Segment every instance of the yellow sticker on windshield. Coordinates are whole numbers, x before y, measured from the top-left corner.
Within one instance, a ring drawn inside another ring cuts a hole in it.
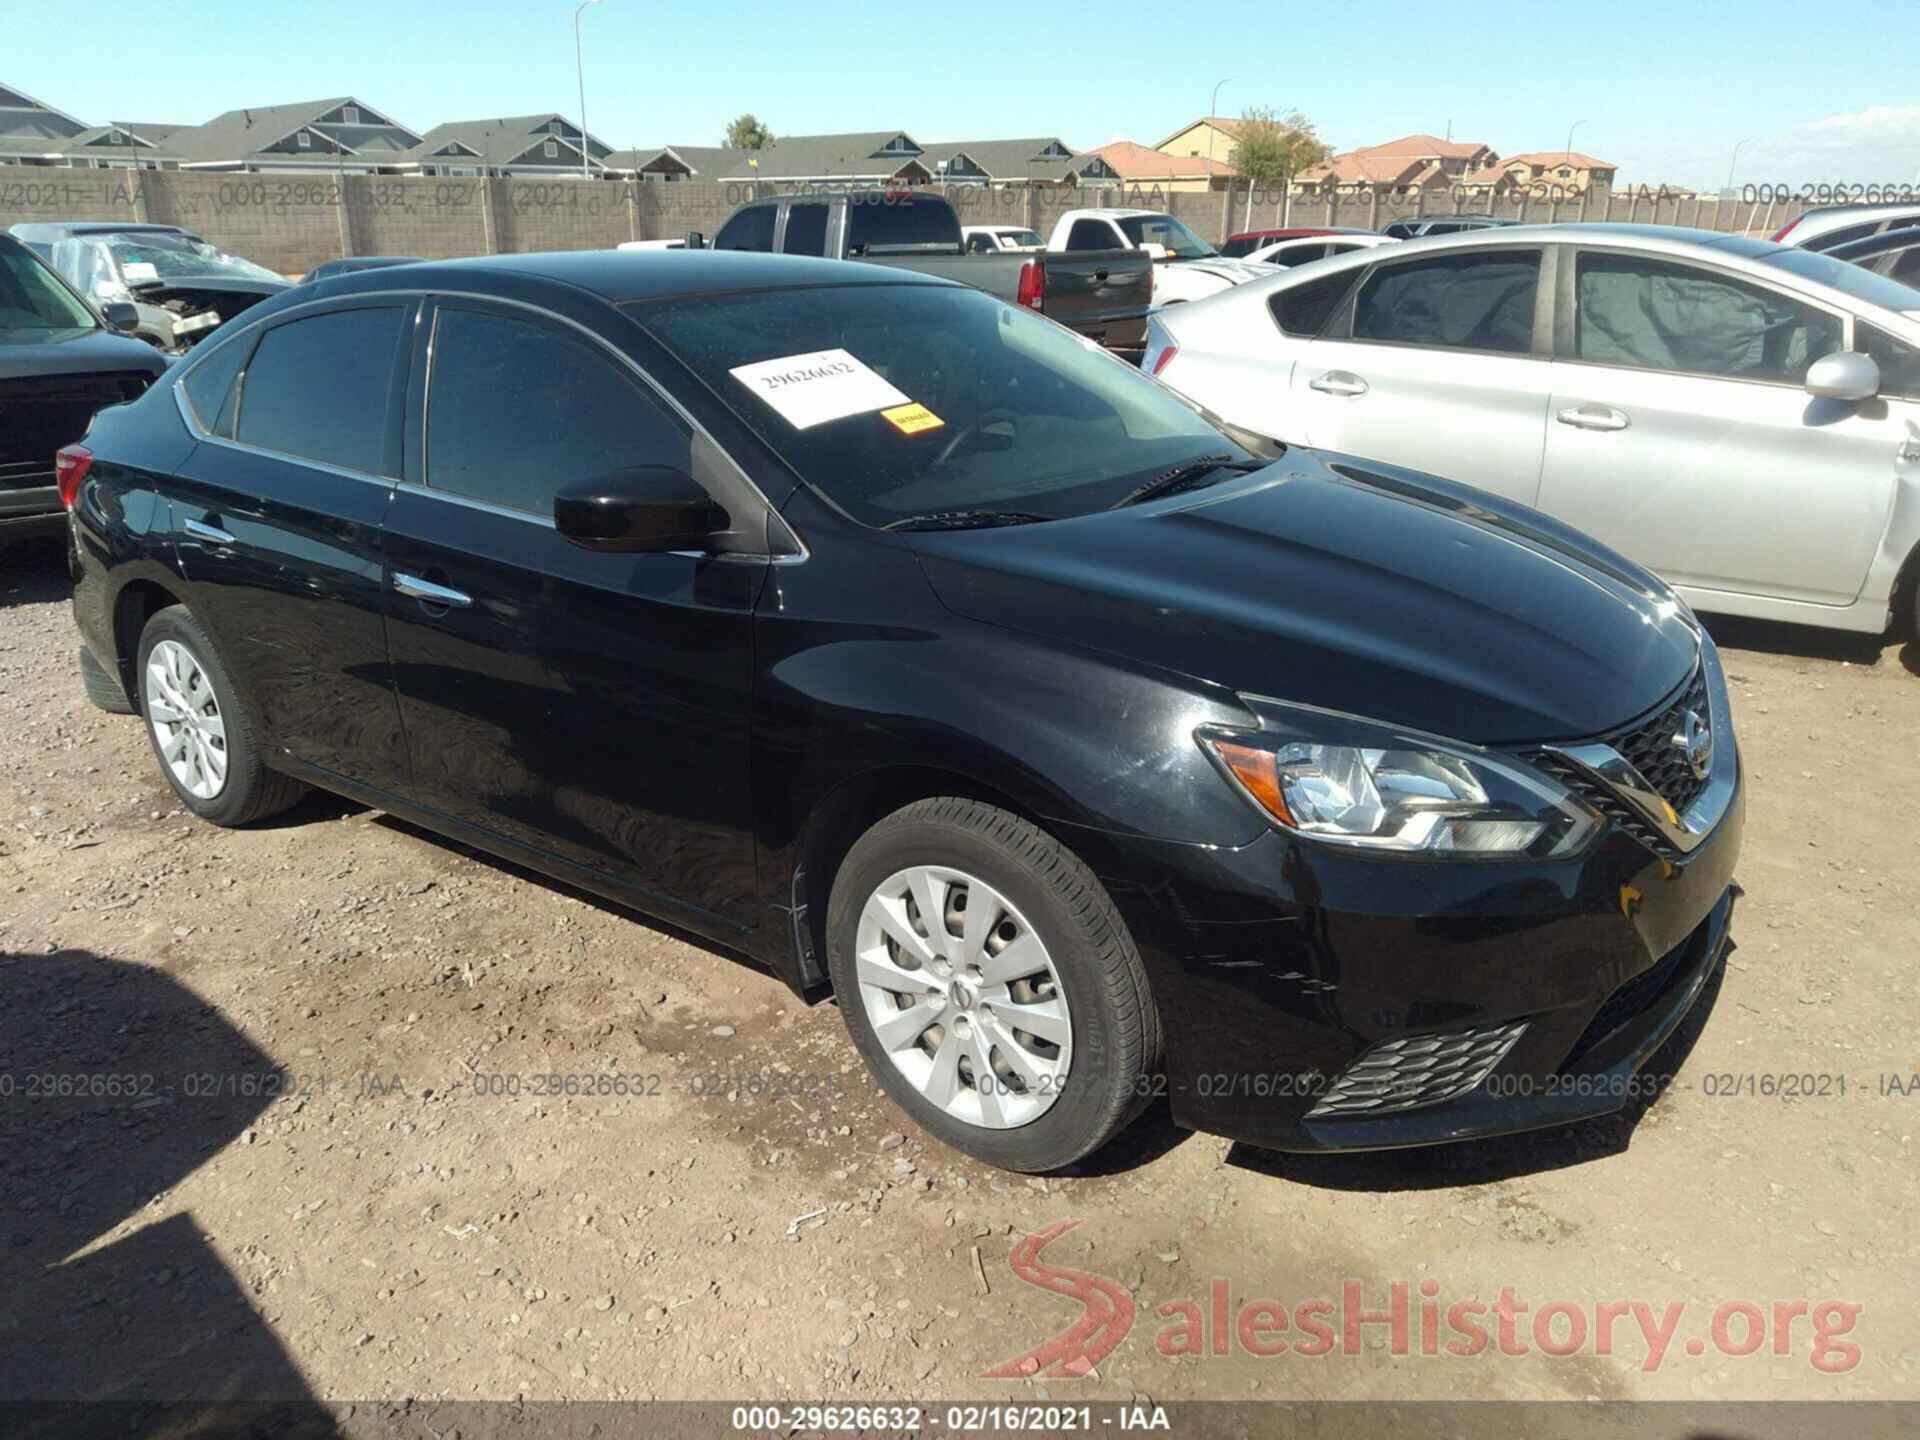
[[[882,410],[882,416],[904,434],[911,435],[943,427],[945,422],[922,405],[917,402]]]

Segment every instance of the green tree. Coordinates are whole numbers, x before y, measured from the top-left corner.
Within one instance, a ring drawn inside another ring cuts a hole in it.
[[[773,144],[776,136],[749,111],[734,119],[727,127],[725,134],[725,145],[730,148],[749,149],[763,149]]]
[[[1284,185],[1303,170],[1327,159],[1331,148],[1321,141],[1311,121],[1297,110],[1278,115],[1271,107],[1250,107],[1243,112],[1239,136],[1228,160],[1240,176],[1264,188]]]

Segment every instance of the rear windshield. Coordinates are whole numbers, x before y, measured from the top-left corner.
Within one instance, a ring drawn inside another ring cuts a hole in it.
[[[92,330],[98,327],[91,311],[50,271],[22,247],[0,246],[0,331]]]
[[[628,311],[818,491],[860,521],[874,526],[929,513],[991,508],[1059,518],[1104,508],[1153,475],[1202,456],[1244,453],[1160,386],[1056,324],[967,288],[930,285],[868,285],[755,294],[700,297],[635,305]]]
[[[852,255],[875,255],[887,253],[909,253],[920,250],[958,252],[961,244],[960,224],[952,206],[937,197],[924,197],[884,192],[851,194],[847,202],[847,254]]]
[[[1839,290],[1852,298],[1896,312],[1920,312],[1920,292],[1901,282],[1832,256],[1803,249],[1779,249],[1760,256],[1762,262]]]

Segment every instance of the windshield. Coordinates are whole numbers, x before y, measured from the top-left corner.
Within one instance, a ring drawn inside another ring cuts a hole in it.
[[[1912,312],[1920,309],[1920,292],[1902,282],[1826,254],[1802,249],[1781,249],[1759,257],[1763,262],[1837,289],[1852,298],[1895,312]]]
[[[1117,222],[1131,245],[1137,247],[1147,244],[1160,244],[1177,259],[1195,259],[1215,256],[1219,253],[1209,244],[1201,239],[1182,222],[1168,214],[1122,217]]]
[[[633,305],[629,312],[818,491],[864,524],[882,526],[913,516],[979,510],[1014,510],[1051,520],[1113,505],[1146,479],[1201,457],[1245,454],[1158,384],[1050,321],[959,286],[879,284],[679,299]]]
[[[279,281],[282,277],[265,268],[205,244],[197,244],[181,236],[157,235],[109,239],[108,247],[128,285],[134,289],[146,284],[210,277],[222,277]]]
[[[88,330],[99,328],[91,312],[59,279],[25,249],[0,245],[0,331],[31,331]]]

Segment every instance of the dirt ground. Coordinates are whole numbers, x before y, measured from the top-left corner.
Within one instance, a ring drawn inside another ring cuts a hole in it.
[[[1603,1124],[1430,1152],[1328,1159],[1265,1154],[1148,1119],[1086,1177],[1031,1181],[991,1171],[929,1141],[867,1083],[832,1005],[809,1006],[742,961],[387,818],[320,795],[260,829],[224,833],[183,816],[161,780],[139,723],[85,705],[57,547],[0,553],[0,1156],[0,1397],[1042,1398],[1870,1398],[1912,1396],[1920,1376],[1920,1241],[1912,1224],[1920,1073],[1920,928],[1913,879],[1920,856],[1920,687],[1915,648],[1780,628],[1720,623],[1751,789],[1734,954],[1715,993],[1652,1068],[1678,1071],[1661,1097]],[[1529,1306],[1685,1305],[1660,1364],[1631,1319],[1600,1349],[1596,1323],[1573,1354],[1421,1353],[1419,1305],[1495,1300],[1505,1286]],[[1164,1328],[1213,1311],[1216,1277],[1234,1314],[1251,1298],[1339,1301],[1351,1281],[1372,1310],[1411,1286],[1413,1340],[1369,1322],[1352,1353],[1261,1355],[1214,1328],[1192,1354]],[[1045,1261],[1108,1279],[1136,1306],[1131,1332],[1087,1374],[1020,1374],[1019,1359],[1081,1318],[1081,1303],[1021,1278],[1008,1263],[1017,1239],[1067,1220]],[[1757,1306],[1767,1341],[1738,1356],[1749,1315],[1716,1337],[1709,1317],[1725,1301]],[[1836,1343],[1816,1357],[1817,1312]]]

